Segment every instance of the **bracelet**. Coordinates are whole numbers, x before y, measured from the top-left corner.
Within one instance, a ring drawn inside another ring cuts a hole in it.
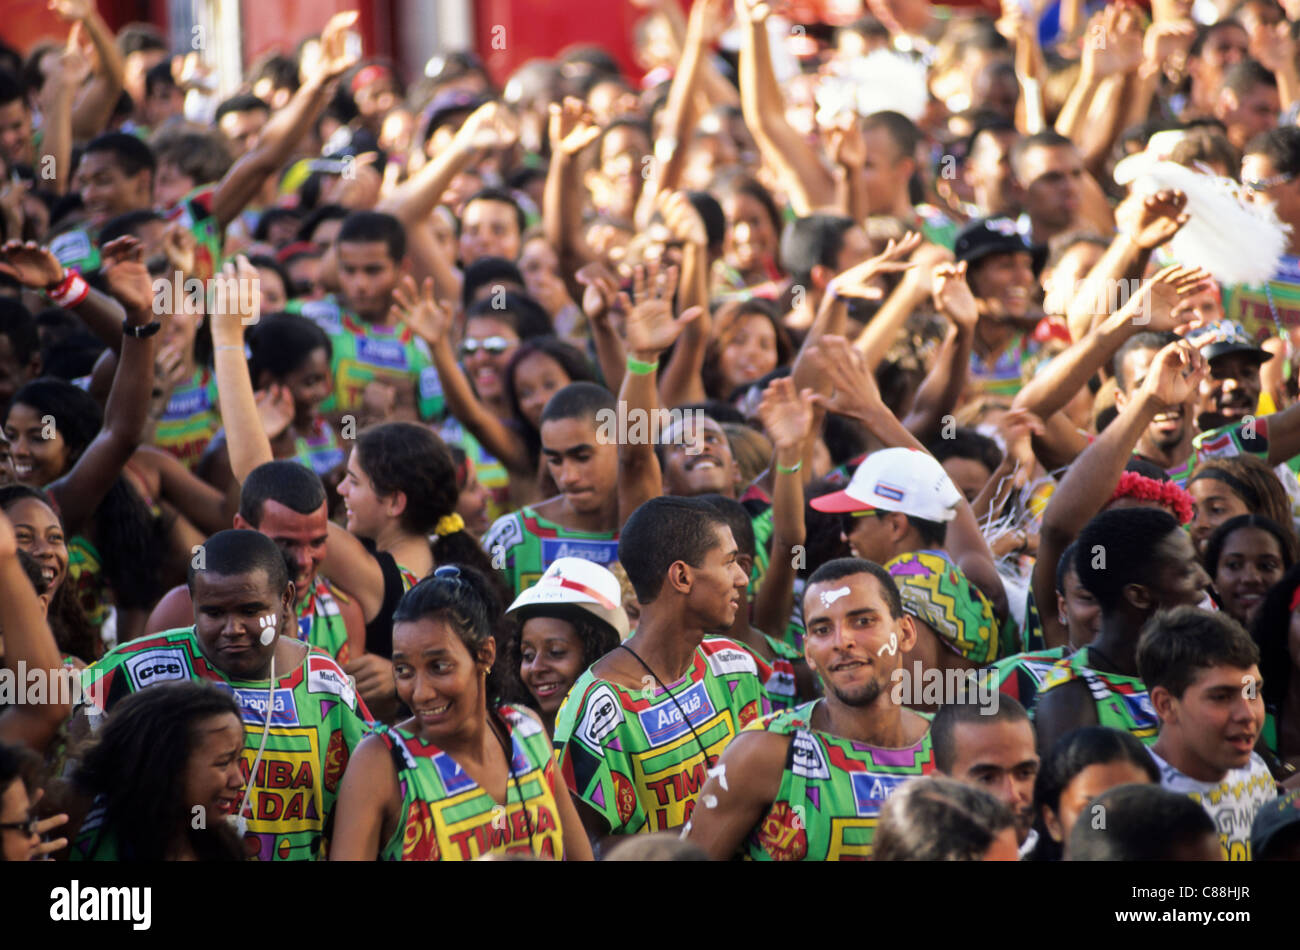
[[[152,336],[159,332],[161,325],[160,321],[155,321],[139,326],[134,326],[123,320],[122,329],[124,336],[129,336],[139,339],[144,339]]]
[[[631,356],[627,356],[626,367],[629,372],[635,375],[651,375],[658,371],[658,362],[649,362],[638,360]]]
[[[776,470],[778,474],[794,474],[800,472],[802,465],[801,461],[790,467],[783,466],[778,462],[776,465]]]
[[[241,345],[227,344],[223,344],[214,346],[214,351],[232,350],[239,351],[242,355],[245,351],[245,347]]]
[[[47,296],[60,308],[68,308],[78,305],[87,297],[90,288],[86,281],[76,272],[70,270],[65,272],[63,280],[55,287],[46,289]]]

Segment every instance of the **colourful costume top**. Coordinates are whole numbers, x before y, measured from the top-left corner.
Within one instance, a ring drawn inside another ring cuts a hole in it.
[[[506,583],[513,596],[534,585],[554,560],[561,557],[580,557],[610,568],[618,559],[618,537],[616,532],[587,532],[570,530],[543,518],[529,505],[516,512],[502,517],[493,524],[484,538],[483,546],[495,567],[504,572]]]
[[[929,728],[916,744],[902,749],[879,748],[811,729],[811,717],[818,700],[750,722],[745,731],[763,730],[792,737],[779,790],[771,806],[745,842],[745,856],[752,860],[868,860],[880,809],[891,794],[905,782],[935,770]]]
[[[261,860],[311,860],[323,854],[323,830],[336,800],[339,783],[353,750],[369,730],[370,713],[339,665],[329,656],[312,648],[298,667],[277,676],[267,729],[269,682],[235,681],[209,663],[203,654],[193,628],[180,628],[120,644],[82,673],[89,718],[93,726],[122,698],[149,686],[172,681],[207,680],[232,693],[241,710],[246,734],[242,769],[253,786],[245,844],[250,857]],[[249,775],[266,730],[266,748],[255,776]]]
[[[1095,704],[1098,725],[1129,732],[1148,745],[1154,744],[1158,735],[1159,721],[1149,697],[1145,683],[1140,678],[1096,670],[1089,665],[1089,647],[1083,647],[1070,656],[1058,661],[1045,674],[1038,690],[1039,697],[1071,681],[1082,680],[1088,688]]]
[[[568,789],[605,819],[612,834],[647,833],[678,828],[687,823],[709,771],[736,733],[748,723],[771,711],[755,656],[734,641],[710,637],[697,648],[693,665],[683,678],[661,690],[649,675],[639,690],[597,678],[589,669],[575,682],[557,715],[554,739]]]
[[[504,704],[497,708],[509,731],[512,757],[505,806],[499,804],[447,753],[399,727],[376,726],[376,732],[392,754],[402,796],[402,810],[396,831],[380,852],[383,860],[472,860],[490,853],[532,853],[538,857],[562,859],[564,854],[560,816],[555,797],[555,766],[550,743],[540,722],[523,710]]]

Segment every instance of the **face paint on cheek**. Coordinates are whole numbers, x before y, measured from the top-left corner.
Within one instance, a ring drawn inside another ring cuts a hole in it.
[[[887,651],[892,656],[896,654],[898,647],[897,636],[896,632],[891,632],[890,637],[890,642],[882,646],[878,652],[878,656],[883,654]]]
[[[849,586],[844,586],[838,589],[821,593],[820,597],[822,605],[829,608],[839,599],[851,593]]]
[[[278,629],[278,617],[274,614],[267,614],[259,618],[259,625],[263,630],[260,639],[262,645],[270,645],[274,640],[277,635]]]

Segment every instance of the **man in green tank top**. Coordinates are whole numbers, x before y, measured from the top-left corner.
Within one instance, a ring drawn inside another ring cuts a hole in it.
[[[701,800],[700,790],[724,749],[744,726],[771,711],[755,656],[733,641],[704,635],[730,626],[742,604],[746,577],[732,533],[724,518],[705,500],[662,497],[650,500],[631,515],[620,540],[619,556],[643,609],[635,635],[580,676],[557,715],[554,738],[562,773],[587,832],[596,846],[615,836],[673,830],[687,823]]]
[[[248,790],[240,812],[247,854],[259,860],[310,860],[324,855],[324,834],[348,760],[369,729],[370,714],[340,666],[330,656],[297,641],[293,587],[280,551],[268,537],[253,531],[230,530],[217,533],[200,548],[190,566],[189,582],[196,624],[121,644],[82,674],[88,702],[82,707],[92,727],[124,696],[164,681],[206,679],[231,692],[241,707],[245,727],[244,768]]]
[[[865,860],[869,858],[880,808],[901,784],[935,770],[928,719],[898,702],[906,654],[916,646],[916,629],[889,574],[875,563],[853,557],[826,562],[809,578],[803,604],[806,621],[805,656],[826,687],[824,699],[768,716],[750,725],[727,750],[702,791],[685,836],[718,860],[741,856],[754,860]]]
[[[1149,745],[1155,742],[1159,721],[1137,667],[1136,649],[1143,626],[1158,610],[1182,605],[1197,606],[1205,597],[1209,579],[1198,560],[1190,538],[1173,516],[1160,509],[1141,507],[1103,511],[1089,522],[1080,533],[1077,564],[1080,581],[1101,607],[1100,631],[1091,642],[1049,669],[1039,690],[1035,718],[1040,749],[1046,753],[1060,736],[1082,726],[1099,725],[1128,731]]]

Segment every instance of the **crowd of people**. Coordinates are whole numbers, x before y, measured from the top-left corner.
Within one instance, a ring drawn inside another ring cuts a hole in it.
[[[434,57],[420,76],[355,49],[355,11],[250,65],[236,94],[218,100],[202,65],[145,23],[112,32],[90,0],[49,0],[69,35],[0,51],[0,832],[5,860],[1285,860],[1300,856],[1300,5],[1292,0],[1006,3],[999,14],[908,0],[872,0],[852,14],[809,23],[778,0],[637,0],[636,78],[601,48],[579,43],[495,80],[472,53]]]

